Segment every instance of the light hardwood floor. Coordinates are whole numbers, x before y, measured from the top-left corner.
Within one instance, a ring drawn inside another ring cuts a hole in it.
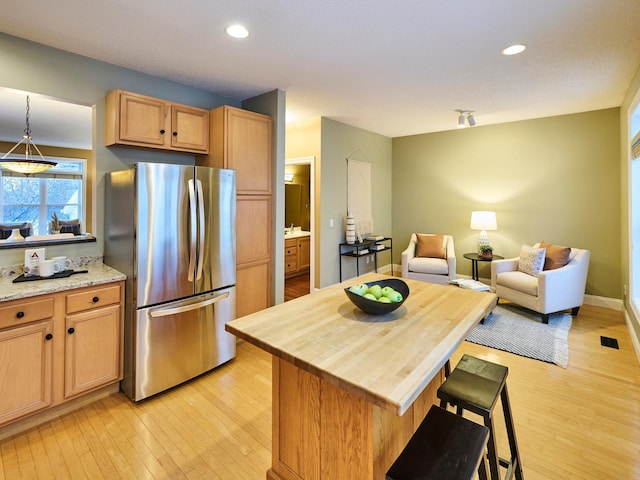
[[[237,359],[185,385],[138,404],[133,404],[120,394],[115,394],[41,426],[0,442],[0,480],[33,479],[256,479],[263,480],[270,465],[271,429],[271,361],[267,354],[244,342],[239,342]],[[621,313],[599,307],[583,306],[569,333],[570,355],[567,369],[465,342],[453,356],[454,365],[464,352],[509,366],[508,386],[526,479],[640,479],[640,367]],[[600,346],[600,335],[618,338],[620,350]],[[507,444],[505,435],[499,434],[499,446],[504,453]],[[497,414],[500,433],[504,424]]]

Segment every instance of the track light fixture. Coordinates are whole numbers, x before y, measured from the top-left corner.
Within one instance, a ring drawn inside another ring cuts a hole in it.
[[[469,110],[457,109],[454,111],[458,112],[458,128],[464,128],[467,124],[472,127],[476,125],[476,121],[472,114],[475,111]]]
[[[476,123],[475,119],[472,114],[472,112],[468,112],[470,113],[467,113],[467,119],[469,126],[473,127],[474,125],[475,127]]]

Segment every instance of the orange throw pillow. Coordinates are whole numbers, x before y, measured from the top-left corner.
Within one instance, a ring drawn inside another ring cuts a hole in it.
[[[441,258],[446,258],[444,247],[444,234],[429,235],[416,234],[417,240],[416,256],[420,257]]]
[[[544,243],[546,242],[540,242],[540,248],[546,248],[545,262],[544,265],[543,270],[551,270],[560,268],[564,266],[569,262],[569,258],[571,251],[571,247],[560,246]]]

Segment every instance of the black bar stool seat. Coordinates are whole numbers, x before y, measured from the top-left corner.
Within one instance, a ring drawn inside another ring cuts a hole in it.
[[[425,418],[386,475],[386,480],[472,480],[477,471],[481,480],[487,480],[486,458],[484,454],[489,435],[488,428],[454,414],[434,405],[429,411]]]
[[[506,384],[508,368],[504,366],[476,358],[465,354],[438,390],[437,395],[441,400],[440,407],[446,408],[448,404],[456,407],[456,413],[461,416],[465,409],[483,417],[484,424],[490,431],[487,445],[489,466],[492,480],[500,480],[499,465],[507,468],[506,479],[511,479],[515,473],[516,480],[523,480],[523,476],[520,457],[517,444]],[[510,460],[501,459],[498,454],[493,417],[493,412],[498,399],[501,399],[511,454]]]

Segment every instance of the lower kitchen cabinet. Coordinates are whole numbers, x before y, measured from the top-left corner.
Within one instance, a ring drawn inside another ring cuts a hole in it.
[[[48,407],[52,404],[52,354],[53,350],[52,333],[52,321],[50,320],[0,331],[0,393],[0,425],[10,422],[16,419]]]
[[[75,289],[0,303],[0,402],[0,427],[54,407],[121,380],[123,369],[123,318],[124,282],[115,282],[109,284]]]
[[[118,381],[120,377],[120,305],[112,305],[102,308],[94,309],[78,314],[67,316],[66,321],[65,356],[65,399],[94,389],[100,386]]]

